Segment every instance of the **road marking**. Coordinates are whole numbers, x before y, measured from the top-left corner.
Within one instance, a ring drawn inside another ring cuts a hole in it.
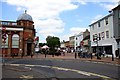
[[[20,64],[9,64],[7,65],[16,66],[20,66]]]
[[[112,80],[110,77],[98,74],[84,71],[74,69],[70,69],[66,68],[53,66],[39,65],[32,65],[28,64],[30,65],[22,64],[10,64],[9,65],[15,66],[19,66],[23,65],[21,66],[31,67],[35,67],[35,66],[39,67],[50,68],[59,70],[70,71],[78,73],[83,75],[90,76],[95,76],[103,78],[107,80]]]
[[[23,75],[19,78],[30,79],[34,78],[33,77],[33,75]]]
[[[34,67],[36,65],[26,65],[24,66],[30,67]]]

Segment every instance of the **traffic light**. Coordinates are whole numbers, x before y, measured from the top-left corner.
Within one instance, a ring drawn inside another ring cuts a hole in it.
[[[2,35],[2,39],[4,43],[5,43],[7,36],[6,38],[6,33],[3,33]]]

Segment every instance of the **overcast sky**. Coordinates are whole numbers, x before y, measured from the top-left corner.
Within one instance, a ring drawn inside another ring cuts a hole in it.
[[[99,19],[109,14],[109,12],[107,12],[119,4],[118,3],[119,0],[2,0],[0,4],[1,6],[0,11],[2,11],[2,13],[0,13],[0,20],[16,21],[18,16],[23,13],[24,13],[25,10],[27,10],[27,13],[32,16],[37,34],[38,37],[39,35],[40,41],[38,42],[46,42],[46,40],[45,40],[48,35],[52,36],[56,36],[60,38],[61,41],[64,40],[66,41],[69,40],[69,37],[77,33],[80,33],[81,31],[85,31],[85,29],[89,29],[89,25]]]

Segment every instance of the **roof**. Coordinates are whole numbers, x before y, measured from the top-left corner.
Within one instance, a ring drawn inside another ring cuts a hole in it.
[[[114,10],[118,8],[120,8],[120,2],[117,7],[116,5],[115,9],[114,7],[112,10]]]
[[[100,19],[95,22],[94,22],[88,26],[91,26],[97,23],[98,22],[103,20],[108,17],[112,16],[112,13],[111,13],[106,16]]]
[[[25,13],[21,14],[17,19],[17,21],[24,20],[32,21],[33,23],[33,21],[32,17],[28,14],[27,14],[25,10]]]

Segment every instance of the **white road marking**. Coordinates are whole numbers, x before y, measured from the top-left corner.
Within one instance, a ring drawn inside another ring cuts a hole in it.
[[[15,66],[20,66],[20,64],[10,64],[8,65]]]
[[[15,66],[19,66],[23,65],[21,66],[31,67],[35,67],[35,66],[39,67],[50,68],[60,70],[68,71],[72,71],[83,75],[90,76],[95,76],[103,78],[109,80],[111,80],[111,78],[107,76],[102,75],[94,73],[84,71],[73,69],[64,68],[60,67],[53,66],[39,65],[32,65],[28,64],[30,65],[22,64],[10,64],[9,65]]]
[[[30,79],[34,78],[33,77],[33,75],[23,75],[19,78]]]

